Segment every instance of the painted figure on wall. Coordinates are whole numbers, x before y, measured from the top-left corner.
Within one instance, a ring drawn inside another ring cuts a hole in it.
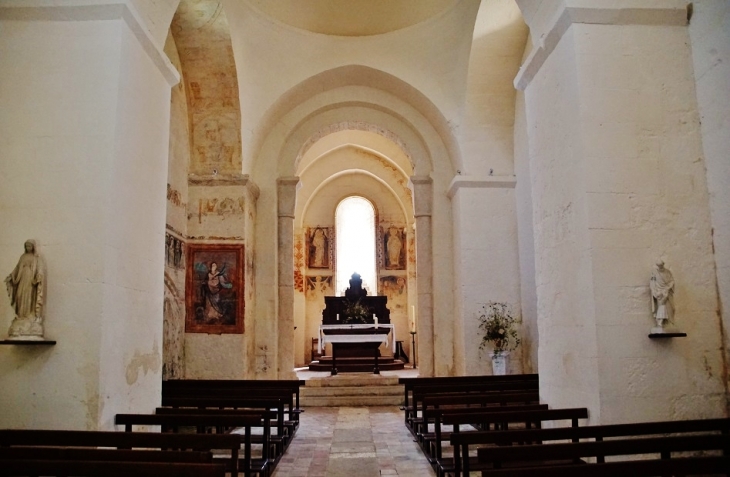
[[[201,285],[200,290],[200,295],[201,301],[196,309],[196,317],[197,321],[207,324],[233,324],[235,321],[235,314],[232,306],[230,294],[233,285],[226,275],[226,265],[224,264],[219,268],[217,262],[211,262],[209,267],[204,263],[195,263],[196,271],[205,273],[206,278]]]
[[[225,263],[219,271],[217,263],[213,262],[210,265],[210,269],[207,273],[207,279],[202,286],[201,294],[204,299],[203,318],[204,322],[208,324],[213,324],[230,322],[231,314],[226,304],[223,291],[232,289],[233,285],[227,279],[225,275]],[[229,319],[226,320],[227,314]]]
[[[8,276],[5,281],[10,301],[15,313],[15,318],[12,323],[9,332],[9,339],[43,339],[43,308],[44,278],[43,261],[37,252],[35,240],[27,240],[24,245],[25,251],[21,256],[15,268]]]
[[[671,271],[666,269],[662,260],[658,260],[652,273],[650,281],[650,287],[652,299],[652,312],[656,321],[657,327],[662,328],[665,321],[672,322],[674,311],[673,298],[674,280]]]
[[[405,269],[405,261],[403,255],[403,238],[401,229],[391,226],[385,236],[385,247],[386,269]]]
[[[187,251],[186,286],[185,298],[186,308],[185,331],[189,333],[243,333],[244,301],[244,251],[242,245],[188,243],[184,245]]]
[[[309,268],[329,268],[329,238],[324,228],[317,227],[310,232],[309,257]]]

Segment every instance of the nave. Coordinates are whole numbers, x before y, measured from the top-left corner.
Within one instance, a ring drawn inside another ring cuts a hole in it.
[[[308,407],[300,417],[301,424],[296,436],[274,472],[272,477],[356,477],[393,476],[423,477],[436,475],[403,422],[403,412],[394,406],[382,407]]]

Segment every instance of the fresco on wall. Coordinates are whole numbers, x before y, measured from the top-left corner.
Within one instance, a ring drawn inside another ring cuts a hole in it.
[[[384,268],[390,270],[406,270],[406,247],[405,232],[403,228],[392,225],[386,228],[381,228],[381,232],[383,247],[383,260]]]
[[[168,182],[167,187],[167,200],[177,207],[185,208],[186,205],[182,198],[182,194],[178,191],[172,188]]]
[[[331,269],[332,259],[333,229],[326,227],[317,227],[313,228],[309,228],[307,233],[308,251],[308,267],[314,269]]]
[[[244,245],[200,244],[189,244],[188,249],[188,264],[186,282],[186,333],[243,333],[244,297]]]
[[[315,297],[324,296],[332,294],[333,287],[332,286],[332,276],[306,276],[306,292],[308,297]]]
[[[178,291],[173,279],[165,272],[164,280],[165,286],[164,291],[163,314],[163,356],[162,379],[180,379],[184,377],[184,315],[182,311],[184,308],[184,301]]]
[[[296,234],[294,242],[294,286],[295,290],[301,293],[304,293],[304,278],[303,271],[305,263],[304,242],[303,234]]]
[[[234,171],[237,158],[237,150],[239,142],[235,121],[225,116],[214,114],[203,119],[195,124],[193,136],[196,169],[215,174]]]
[[[227,216],[245,214],[245,198],[241,196],[235,199],[229,197],[221,198],[215,198],[199,199],[198,214],[199,223],[201,222],[203,216],[214,215],[225,218]]]
[[[405,276],[382,276],[380,279],[380,289],[378,294],[388,296],[389,302],[393,299],[396,299],[401,296],[407,296],[407,281]]]
[[[167,233],[165,244],[166,244],[165,251],[166,263],[167,267],[178,269],[185,269],[185,260],[184,256],[185,252],[185,247],[184,242],[171,234]]]

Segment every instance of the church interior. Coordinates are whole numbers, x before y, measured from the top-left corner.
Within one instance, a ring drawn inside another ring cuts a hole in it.
[[[9,292],[0,297],[0,428],[114,430],[117,413],[150,413],[159,405],[164,380],[290,380],[315,360],[326,297],[342,296],[354,271],[360,274],[368,296],[386,296],[391,334],[409,367],[423,377],[492,375],[489,349],[483,349],[479,319],[491,302],[505,304],[514,316],[520,345],[510,352],[506,374],[539,374],[540,399],[556,407],[587,407],[590,425],[727,417],[730,309],[730,1],[719,0],[225,0],[1,0],[0,15],[0,270]],[[19,314],[13,271],[29,239],[44,270],[35,308],[46,344],[29,344],[5,339]],[[657,263],[672,280],[669,302],[656,297]]]

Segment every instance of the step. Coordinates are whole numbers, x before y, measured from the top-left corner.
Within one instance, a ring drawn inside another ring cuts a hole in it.
[[[341,375],[313,378],[307,380],[305,386],[300,388],[300,404],[305,410],[307,406],[318,407],[345,406],[400,406],[403,401],[404,387],[398,384],[398,378],[378,375],[353,373]]]
[[[382,406],[401,406],[403,402],[403,396],[331,396],[329,397],[316,397],[302,398],[301,405],[304,410],[308,407],[359,407]]]

